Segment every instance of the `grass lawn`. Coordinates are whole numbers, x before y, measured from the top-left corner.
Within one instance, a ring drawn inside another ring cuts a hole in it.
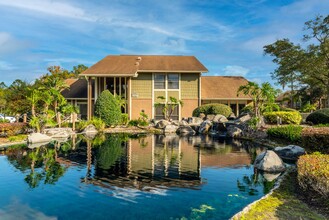
[[[250,210],[243,214],[240,218],[235,219],[284,219],[290,220],[311,219],[328,219],[329,216],[323,216],[328,215],[327,210],[317,210],[314,206],[310,207],[305,203],[303,202],[304,200],[297,185],[297,171],[293,171],[286,175],[281,183],[280,187],[275,190],[271,195],[264,199],[259,201],[251,206]],[[319,214],[319,212],[323,213],[324,215]]]

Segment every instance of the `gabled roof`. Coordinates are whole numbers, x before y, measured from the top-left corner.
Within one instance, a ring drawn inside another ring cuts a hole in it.
[[[201,92],[202,100],[213,99],[230,99],[230,100],[234,99],[239,100],[250,100],[252,99],[248,96],[241,94],[240,93],[237,97],[237,92],[240,86],[243,85],[247,84],[248,82],[244,77],[232,76],[202,76],[201,79]]]
[[[135,76],[140,72],[209,72],[206,68],[198,59],[193,56],[185,56],[145,55],[109,55],[92,66],[81,74],[79,76],[106,76],[110,75],[117,76]]]

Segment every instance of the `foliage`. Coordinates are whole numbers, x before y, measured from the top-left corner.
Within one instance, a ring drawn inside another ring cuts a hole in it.
[[[23,141],[27,139],[27,135],[20,134],[18,135],[8,137],[8,140],[11,142],[16,142]]]
[[[85,129],[89,124],[89,122],[85,120],[81,120],[77,123],[76,124],[76,129],[79,131],[81,131]]]
[[[135,120],[130,120],[128,123],[129,126],[138,126],[139,124],[139,120],[137,119],[133,119]]]
[[[327,127],[318,127],[320,128],[314,127],[307,127],[303,129],[302,134],[302,142],[303,146],[307,147],[310,151],[320,151],[324,153],[329,153],[329,128]]]
[[[130,126],[147,126],[149,124],[148,119],[148,115],[146,113],[142,112],[140,112],[140,117],[136,120],[130,120],[128,124]]]
[[[318,16],[312,20],[306,22],[304,28],[306,32],[303,40],[312,42],[304,48],[297,44],[292,43],[289,39],[281,39],[270,45],[264,46],[265,53],[274,57],[273,62],[279,65],[272,75],[273,78],[278,80],[278,83],[284,86],[287,84],[291,85],[291,90],[295,89],[297,84],[304,85],[304,92],[308,93],[311,97],[301,96],[302,100],[305,97],[314,104],[316,100],[320,100],[323,95],[326,94],[329,101],[329,15],[325,17]],[[292,90],[291,95],[291,99],[295,94]]]
[[[304,155],[300,157],[297,163],[298,171],[298,178],[299,184],[303,189],[307,190],[311,189],[317,192],[324,197],[329,198],[329,162],[328,164],[329,159],[329,155],[322,155],[317,154],[313,155]]]
[[[246,105],[245,107],[241,109],[241,113],[250,113],[254,112],[253,106],[251,105]]]
[[[230,117],[228,116],[232,113],[232,109],[228,106],[227,105],[214,103],[215,104],[208,104],[202,105],[193,110],[193,111],[192,115],[195,117],[200,117],[198,116],[202,113],[206,115],[215,114],[213,115],[220,114],[226,117]]]
[[[253,117],[247,122],[250,127],[254,129],[256,128],[260,121],[260,118],[256,117]]]
[[[105,123],[102,119],[94,117],[89,123],[89,124],[93,124],[98,131],[103,131],[105,128]]]
[[[278,111],[276,112],[266,112],[264,113],[264,117],[267,122],[271,124],[277,124],[278,122],[278,117],[281,118],[282,125],[283,124],[300,124],[302,120],[302,118],[301,114],[297,111],[285,112],[287,111]]]
[[[128,114],[121,114],[121,124],[123,125],[127,125],[129,120],[129,118]]]
[[[318,128],[325,127],[329,127],[329,123],[327,124],[318,124],[313,126],[313,127]]]
[[[123,150],[122,146],[123,140],[120,135],[109,135],[107,139],[98,149],[96,156],[97,160],[97,164],[96,165],[97,167],[105,170],[110,169],[121,156],[123,152]]]
[[[24,123],[3,123],[1,124],[0,125],[0,134],[3,134],[7,136],[13,136],[19,134],[25,133],[27,129],[27,125]]]
[[[170,96],[168,101],[166,101],[166,98],[162,96],[159,96],[156,98],[162,100],[159,102],[157,102],[153,105],[157,108],[158,107],[163,107],[162,112],[166,120],[170,120],[172,115],[174,111],[177,107],[182,106],[183,108],[184,102],[174,97],[172,97]]]
[[[301,109],[301,112],[312,112],[316,110],[316,105],[314,104],[310,104],[309,102],[305,104],[304,104]]]
[[[252,100],[254,113],[256,117],[260,117],[262,112],[267,111],[274,111],[272,110],[278,107],[275,103],[275,99],[279,92],[279,90],[274,89],[268,82],[262,83],[261,86],[254,82],[249,82],[245,85],[240,86],[237,92],[237,95],[241,94],[248,95]]]
[[[95,107],[95,116],[99,117],[101,119],[105,122],[106,126],[111,126],[120,124],[121,118],[121,108],[120,104],[118,100],[110,91],[106,90],[101,93],[96,102]]]
[[[4,118],[0,118],[0,123],[10,123],[10,121],[9,120]]]
[[[327,109],[321,109],[314,112],[309,115],[306,119],[307,122],[312,122],[314,124],[324,124],[329,123],[329,108],[325,108]]]
[[[272,137],[285,139],[293,142],[297,142],[301,140],[302,130],[304,129],[300,126],[288,125],[286,126],[282,126],[270,128],[267,130],[267,134]]]

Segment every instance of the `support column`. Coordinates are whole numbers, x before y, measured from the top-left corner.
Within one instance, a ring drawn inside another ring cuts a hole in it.
[[[87,101],[87,120],[91,120],[92,114],[92,81],[91,77],[87,77],[89,78],[86,80],[88,80],[87,97],[88,98]]]
[[[130,121],[131,119],[131,115],[132,117],[131,112],[132,114],[131,103],[131,77],[127,78],[127,99],[126,97],[127,101],[127,108]]]

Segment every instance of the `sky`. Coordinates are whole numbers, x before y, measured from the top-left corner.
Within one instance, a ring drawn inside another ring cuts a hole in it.
[[[195,55],[210,71],[205,75],[236,76],[242,76],[251,81],[261,83],[267,81],[274,83],[270,74],[276,67],[270,56],[264,56],[263,45],[274,43],[277,39],[288,38],[294,42],[302,43],[304,23],[318,15],[328,15],[329,9],[329,0],[197,0],[169,0],[165,1],[153,0],[96,0],[92,1],[82,0],[0,0],[0,80],[9,85],[16,79],[32,82],[47,71],[47,66],[58,65],[69,70],[74,66],[81,64],[91,66],[106,56],[119,54],[158,55]]]

